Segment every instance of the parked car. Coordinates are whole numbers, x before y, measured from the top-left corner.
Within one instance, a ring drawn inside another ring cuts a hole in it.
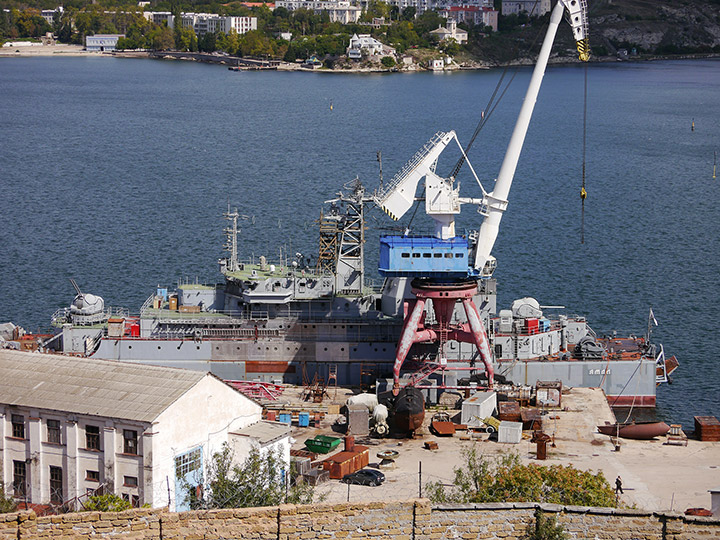
[[[372,469],[362,469],[353,473],[345,475],[342,480],[344,483],[374,486],[380,485],[385,479],[385,475],[380,471]]]

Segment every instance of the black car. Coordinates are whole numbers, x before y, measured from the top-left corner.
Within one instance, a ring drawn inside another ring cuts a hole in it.
[[[380,471],[372,469],[362,469],[353,473],[345,475],[342,480],[344,483],[374,486],[380,485],[385,479],[385,475]]]

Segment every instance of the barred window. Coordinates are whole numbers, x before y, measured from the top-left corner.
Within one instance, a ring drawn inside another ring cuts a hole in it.
[[[25,461],[13,461],[13,490],[15,497],[24,497],[26,493],[27,470]]]
[[[59,504],[63,502],[63,481],[62,468],[50,466],[50,499],[51,503]]]

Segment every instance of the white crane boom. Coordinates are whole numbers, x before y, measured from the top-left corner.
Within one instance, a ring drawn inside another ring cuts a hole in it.
[[[489,259],[498,234],[500,221],[507,204],[507,199],[542,81],[555,37],[564,9],[568,10],[581,61],[586,61],[588,57],[587,30],[587,10],[585,0],[558,0],[551,14],[549,26],[517,121],[493,191],[488,196],[487,213],[479,231],[474,260],[474,268],[481,271]]]

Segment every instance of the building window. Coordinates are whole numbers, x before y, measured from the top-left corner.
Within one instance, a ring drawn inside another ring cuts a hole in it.
[[[50,466],[50,502],[56,504],[61,504],[63,501],[63,489],[62,468]]]
[[[137,487],[138,485],[138,481],[137,477],[128,476],[124,476],[124,486],[129,487]]]
[[[176,477],[183,477],[188,473],[200,469],[202,458],[202,449],[199,448],[182,455],[175,457]]]
[[[13,491],[15,497],[24,497],[26,493],[26,461],[13,461]]]
[[[87,425],[85,426],[86,436],[86,449],[93,450],[100,450],[100,434],[98,426]]]
[[[58,420],[49,419],[47,422],[47,442],[57,444],[61,444],[61,440],[60,421]]]
[[[139,495],[131,495],[131,503],[133,508],[139,508],[140,506],[140,500]]]
[[[11,418],[12,418],[12,435],[14,438],[18,438],[25,439],[25,430],[24,415],[19,415],[13,414]]]
[[[137,454],[137,431],[133,430],[124,430],[124,453],[129,454]]]
[[[99,482],[99,471],[96,471],[86,470],[86,481]]]

